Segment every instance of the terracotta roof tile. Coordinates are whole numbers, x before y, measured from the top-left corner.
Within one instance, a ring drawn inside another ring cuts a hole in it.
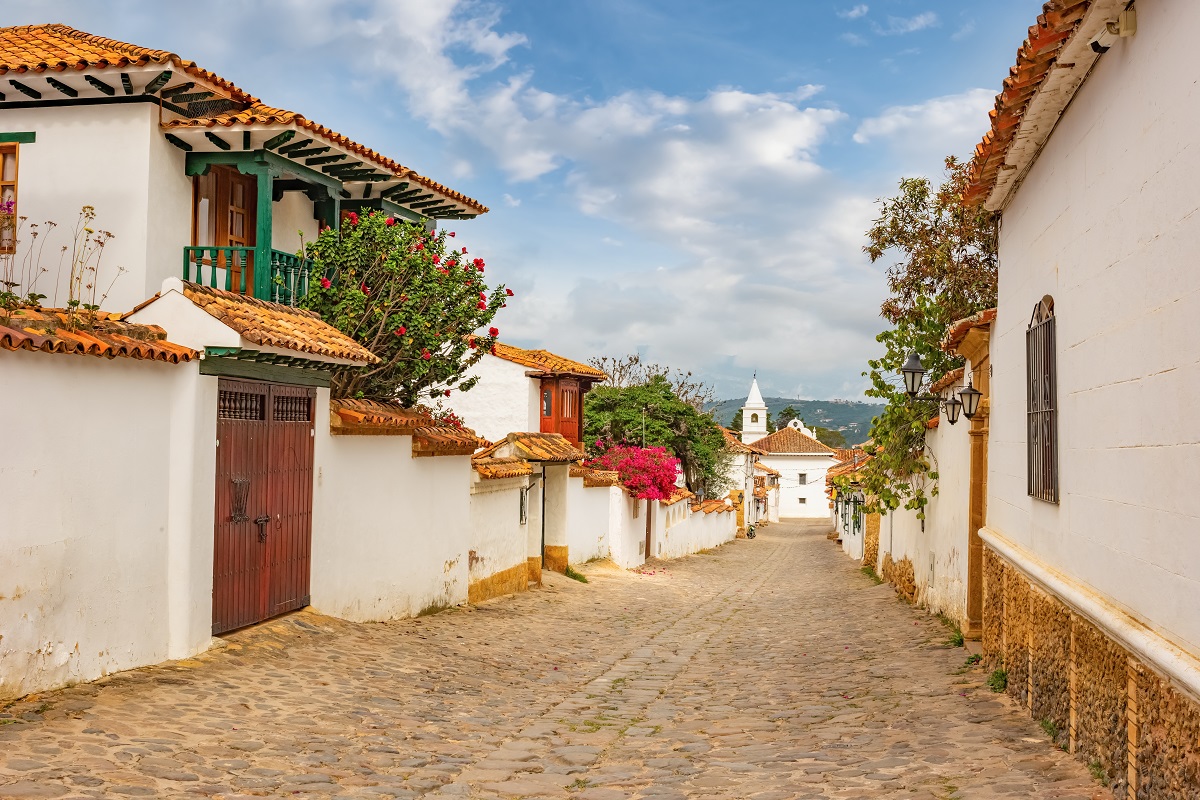
[[[703,513],[710,514],[716,512],[724,512],[733,511],[733,508],[722,500],[712,499],[702,501],[698,504],[692,503],[692,511],[702,511]]]
[[[964,367],[958,367],[942,376],[941,378],[930,385],[929,390],[931,394],[938,394],[947,388],[954,385],[962,379],[964,374]]]
[[[530,350],[496,342],[491,354],[505,360],[549,373],[573,375],[601,380],[607,379],[607,374],[589,365],[562,357],[544,350]]]
[[[258,299],[189,282],[183,282],[183,293],[185,297],[251,342],[258,344],[364,363],[377,363],[379,358],[349,337],[324,321],[314,312]]]
[[[476,450],[487,445],[487,441],[476,436],[472,430],[450,426],[435,420],[429,410],[421,407],[410,408],[368,400],[343,399],[330,401],[330,430],[332,434],[351,435],[408,435],[413,438],[412,453],[416,456],[472,455]]]
[[[761,471],[770,475],[778,477],[781,477],[781,473],[778,471],[765,465],[760,462],[756,462],[754,466],[756,470]]]
[[[116,357],[177,363],[198,358],[199,353],[193,349],[167,341],[165,331],[161,327],[127,322],[113,315],[100,314],[94,323],[87,324],[79,323],[73,331],[69,329],[67,311],[53,309],[17,309],[7,322],[0,316],[0,350],[23,350],[67,354],[90,355],[112,359]]]
[[[1028,106],[1057,62],[1058,56],[1091,6],[1093,0],[1051,0],[1043,5],[1043,12],[1028,30],[1028,35],[1017,52],[1015,65],[1011,68],[990,114],[991,127],[977,146],[970,167],[970,180],[964,199],[971,204],[981,203],[991,194]]]
[[[948,326],[947,331],[941,343],[941,347],[944,351],[953,352],[972,329],[989,326],[995,321],[997,314],[997,308],[992,308],[983,310],[961,320],[955,322]]]
[[[735,453],[766,455],[766,451],[761,450],[755,446],[743,443],[735,432],[722,428],[723,433],[726,441],[726,449]]]
[[[472,460],[472,465],[476,472],[484,479],[489,480],[524,477],[531,475],[533,471],[531,464],[523,459],[515,458],[496,458],[475,456]]]
[[[599,470],[577,464],[570,467],[570,476],[582,478],[585,487],[603,487],[620,486],[620,475],[617,471]]]
[[[669,506],[674,505],[684,500],[690,500],[696,495],[685,487],[676,487],[671,496],[667,499],[661,502],[665,505]]]
[[[412,451],[413,457],[428,456],[463,456],[472,455],[481,447],[487,444],[486,440],[477,437],[468,429],[460,429],[434,424],[436,425],[421,428],[413,433]]]
[[[586,455],[559,433],[516,432],[484,449],[479,455],[484,456],[517,457],[532,461],[558,463],[571,463],[583,460]]]
[[[823,454],[834,455],[835,451],[817,440],[789,426],[754,442],[753,446],[769,454]]]
[[[0,76],[10,73],[83,71],[91,69],[117,69],[155,64],[173,68],[225,91],[236,102],[254,103],[258,100],[228,81],[168,51],[150,49],[80,31],[61,24],[40,24],[0,28]]]

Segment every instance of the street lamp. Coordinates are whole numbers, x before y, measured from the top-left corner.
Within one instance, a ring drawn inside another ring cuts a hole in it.
[[[967,387],[960,391],[957,399],[952,393],[950,399],[946,400],[937,397],[927,396],[920,399],[936,399],[941,407],[945,408],[948,422],[953,426],[957,421],[961,412],[970,420],[978,411],[982,393],[973,387],[973,381],[969,378]],[[926,371],[917,353],[912,351],[901,368],[906,392],[910,398],[918,399],[922,381]]]
[[[921,383],[926,371],[917,353],[912,351],[904,364],[901,368],[905,384],[907,394],[911,397],[916,397],[920,390]]]
[[[973,382],[969,380],[969,386],[959,393],[962,400],[963,412],[969,420],[977,413],[982,393],[973,387]]]
[[[951,398],[944,403],[946,412],[947,420],[950,425],[954,425],[957,421],[964,405],[962,401],[952,395]]]

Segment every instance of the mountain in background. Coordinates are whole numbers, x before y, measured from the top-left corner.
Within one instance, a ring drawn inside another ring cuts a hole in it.
[[[844,400],[802,400],[774,397],[768,397],[764,399],[773,420],[788,405],[796,409],[807,426],[819,426],[842,431],[848,443],[857,444],[864,442],[869,436],[872,419],[882,411],[884,405]],[[734,416],[744,403],[745,398],[720,401],[708,407],[714,412],[717,420],[722,426],[729,426]]]

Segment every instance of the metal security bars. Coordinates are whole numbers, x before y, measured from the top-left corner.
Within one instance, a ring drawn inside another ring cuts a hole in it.
[[[1056,361],[1056,332],[1053,299],[1047,295],[1035,307],[1027,331],[1027,415],[1028,437],[1028,495],[1053,504],[1059,502],[1058,437],[1056,402],[1057,390]]]

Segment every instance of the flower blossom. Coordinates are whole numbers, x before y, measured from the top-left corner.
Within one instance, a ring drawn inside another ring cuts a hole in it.
[[[347,221],[353,226],[357,225],[359,222],[358,214],[352,211],[347,213]]]
[[[422,359],[426,360],[430,360],[432,356],[430,352],[427,349],[422,351]]]
[[[396,221],[394,217],[388,217],[385,221],[385,226],[391,227],[395,225]]]
[[[489,327],[488,333],[490,337],[497,337],[499,334],[499,330],[495,327]]]
[[[320,284],[323,289],[329,289],[331,286],[331,281],[325,277],[320,278]]]
[[[477,308],[481,310],[483,310],[487,308],[487,304],[483,301],[479,301],[477,304]]]
[[[399,326],[395,331],[396,336],[403,336],[406,332],[406,326]]]
[[[514,293],[512,289],[508,288],[506,290],[506,295],[510,297],[514,296]]]

